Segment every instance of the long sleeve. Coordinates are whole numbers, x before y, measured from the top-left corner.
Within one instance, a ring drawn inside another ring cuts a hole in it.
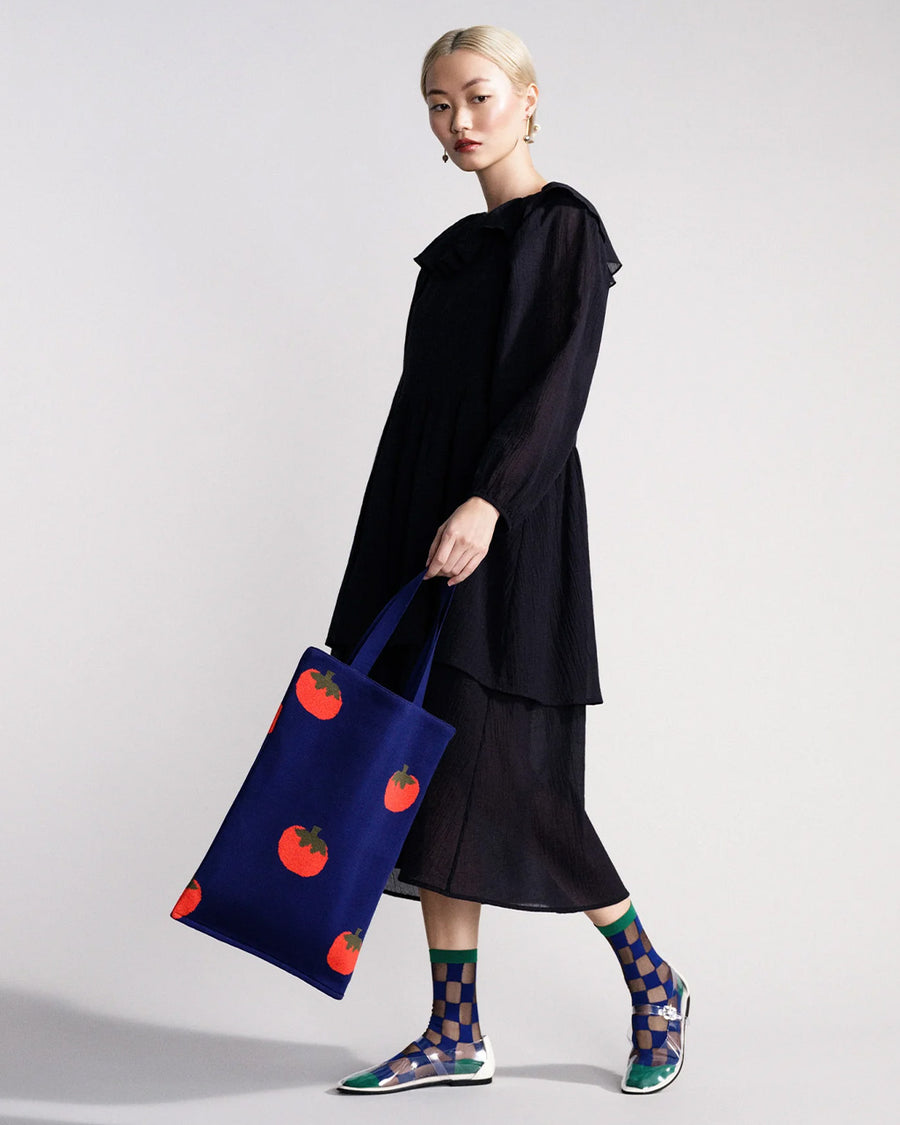
[[[490,402],[492,430],[474,473],[471,493],[492,502],[509,528],[515,527],[536,507],[561,471],[573,450],[597,361],[604,322],[608,290],[620,265],[596,212],[577,202],[543,199],[525,217],[513,243],[508,288],[500,325]]]

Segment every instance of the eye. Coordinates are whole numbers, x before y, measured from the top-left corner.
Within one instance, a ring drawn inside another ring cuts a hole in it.
[[[435,103],[429,107],[429,112],[442,109],[447,108],[447,103]],[[473,100],[477,101],[482,100],[487,100],[491,95],[482,94],[480,95],[475,95]]]

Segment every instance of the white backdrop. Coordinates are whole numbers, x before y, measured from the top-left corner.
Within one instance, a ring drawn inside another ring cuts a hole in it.
[[[345,1000],[338,1004],[269,965],[173,923],[167,916],[243,779],[301,650],[323,642],[372,459],[397,378],[417,252],[442,228],[485,205],[475,178],[442,163],[417,86],[425,48],[448,28],[488,21],[512,28],[528,42],[539,68],[541,133],[531,152],[541,175],[571,183],[597,205],[624,265],[611,295],[599,366],[578,441],[588,493],[602,705],[588,709],[588,809],[656,945],[690,979],[694,1001],[685,1073],[654,1105],[670,1121],[840,1120],[889,1096],[880,1062],[897,1052],[896,897],[897,593],[898,9],[884,0],[839,7],[805,0],[506,3],[362,3],[5,1],[0,4],[3,691],[2,893],[0,1110],[6,1120],[118,1122],[356,1119],[357,1101],[323,1096],[344,1073],[397,1051],[428,1022],[430,979],[418,906],[384,899]],[[584,917],[484,910],[478,1004],[498,1053],[498,1078],[466,1107],[538,1121],[559,1107],[630,1122],[636,1103],[615,1093],[628,1048],[628,998],[612,953]],[[437,1089],[371,1112],[459,1114]]]

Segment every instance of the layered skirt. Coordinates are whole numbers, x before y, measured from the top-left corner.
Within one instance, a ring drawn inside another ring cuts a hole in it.
[[[422,800],[384,893],[417,899],[420,887],[452,897],[517,909],[566,913],[612,905],[629,896],[585,810],[585,704],[550,705],[490,688],[454,666],[434,661],[422,705],[456,728]],[[372,678],[395,691],[401,691],[419,650],[400,645],[386,647],[370,671]],[[339,659],[349,659],[349,654],[332,650]]]

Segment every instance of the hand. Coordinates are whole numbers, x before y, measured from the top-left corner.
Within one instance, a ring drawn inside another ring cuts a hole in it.
[[[440,525],[430,546],[427,561],[425,579],[441,575],[449,576],[447,585],[452,586],[462,581],[474,571],[487,553],[499,514],[497,507],[480,497],[471,497],[455,509],[449,518]]]

